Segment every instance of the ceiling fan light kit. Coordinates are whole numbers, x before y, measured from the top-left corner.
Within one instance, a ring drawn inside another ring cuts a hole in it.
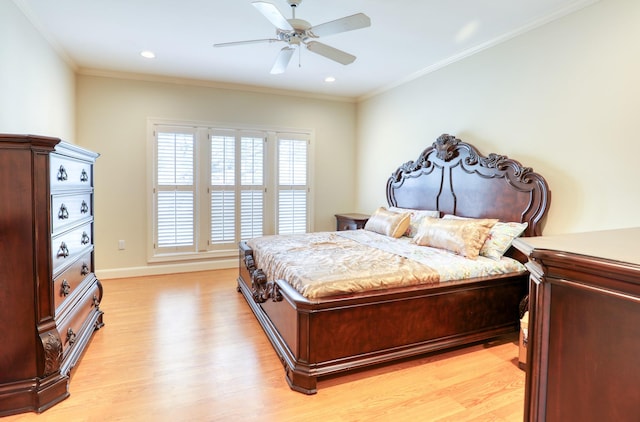
[[[284,42],[288,45],[281,49],[271,70],[272,74],[284,73],[296,48],[305,45],[308,50],[341,64],[346,65],[355,61],[356,56],[314,40],[322,37],[371,26],[370,18],[362,13],[355,14],[314,26],[304,20],[295,18],[295,9],[301,4],[303,0],[287,0],[292,10],[292,18],[288,19],[283,16],[274,4],[263,1],[255,1],[251,4],[276,27],[276,37],[262,39],[221,43],[214,44],[214,47],[223,47],[259,43]]]

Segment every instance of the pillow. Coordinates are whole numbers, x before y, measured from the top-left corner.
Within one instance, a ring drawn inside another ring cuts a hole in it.
[[[398,238],[402,236],[408,228],[410,221],[410,217],[409,213],[398,213],[390,211],[380,206],[369,219],[365,225],[364,229],[388,236]]]
[[[496,260],[499,260],[511,246],[514,239],[520,236],[528,226],[528,223],[506,222],[500,222],[498,221],[491,229],[480,251],[480,255]],[[452,215],[445,215],[442,219],[467,219],[464,217],[460,217]]]
[[[508,223],[498,222],[491,229],[485,243],[481,249],[480,254],[493,259],[498,260],[504,255],[511,246],[514,239],[520,236],[528,226],[528,223],[506,222]]]
[[[400,213],[408,212],[410,215],[410,222],[409,226],[403,236],[414,237],[418,230],[420,224],[425,217],[433,217],[438,218],[440,215],[440,211],[411,209],[394,207],[390,207],[389,211]]]
[[[485,241],[491,228],[498,220],[496,219],[475,219],[471,220],[461,219],[441,219],[429,217],[425,217],[413,241],[417,244],[423,246],[429,246],[444,249],[455,253],[470,259],[477,259],[479,252]]]

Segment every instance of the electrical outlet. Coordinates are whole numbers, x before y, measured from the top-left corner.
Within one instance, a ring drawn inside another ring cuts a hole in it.
[[[118,243],[118,249],[120,250],[124,250],[125,248],[125,240],[119,240]]]

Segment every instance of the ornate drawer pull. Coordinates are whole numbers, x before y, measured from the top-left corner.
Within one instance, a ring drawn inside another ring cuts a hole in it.
[[[69,256],[69,250],[65,242],[61,242],[60,246],[57,253],[57,257],[60,257],[65,258]]]
[[[58,171],[57,176],[57,180],[60,181],[65,181],[69,178],[68,177],[67,173],[63,165],[61,165]]]
[[[58,212],[58,219],[64,220],[69,218],[69,213],[67,208],[65,204],[63,203],[62,203]]]
[[[100,302],[97,296],[97,295],[94,294],[93,297],[93,304],[97,309],[99,306]]]
[[[89,212],[89,208],[87,203],[83,200],[81,205],[81,209],[80,210],[81,214],[84,214]]]
[[[90,238],[88,234],[85,232],[83,232],[82,235],[81,240],[81,244],[84,245],[88,244],[90,242]]]
[[[70,346],[74,344],[76,340],[76,332],[75,334],[71,327],[70,326],[67,331],[67,342],[68,342]]]
[[[64,279],[61,285],[60,295],[64,297],[68,296],[71,290],[71,286],[70,285],[66,279]]]
[[[80,176],[80,181],[82,182],[86,182],[90,179],[89,178],[88,174],[85,169],[83,169]]]
[[[86,275],[90,272],[89,270],[89,266],[85,263],[83,263],[82,266],[81,271],[81,275]]]

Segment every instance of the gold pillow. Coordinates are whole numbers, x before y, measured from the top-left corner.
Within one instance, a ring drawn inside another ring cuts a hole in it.
[[[440,214],[438,210],[421,210],[404,208],[394,207],[389,207],[388,210],[394,212],[408,212],[410,215],[410,222],[409,226],[403,236],[411,237],[415,236],[418,230],[419,226],[425,216],[434,217],[439,218]]]
[[[365,225],[364,229],[395,238],[401,237],[407,229],[410,223],[410,213],[398,213],[389,211],[383,207],[379,207],[369,219]]]
[[[479,252],[483,245],[492,227],[499,220],[495,219],[476,219],[472,220],[442,219],[430,217],[425,217],[414,239],[415,243],[422,246],[429,246],[444,249],[466,257],[470,259],[477,259]]]

